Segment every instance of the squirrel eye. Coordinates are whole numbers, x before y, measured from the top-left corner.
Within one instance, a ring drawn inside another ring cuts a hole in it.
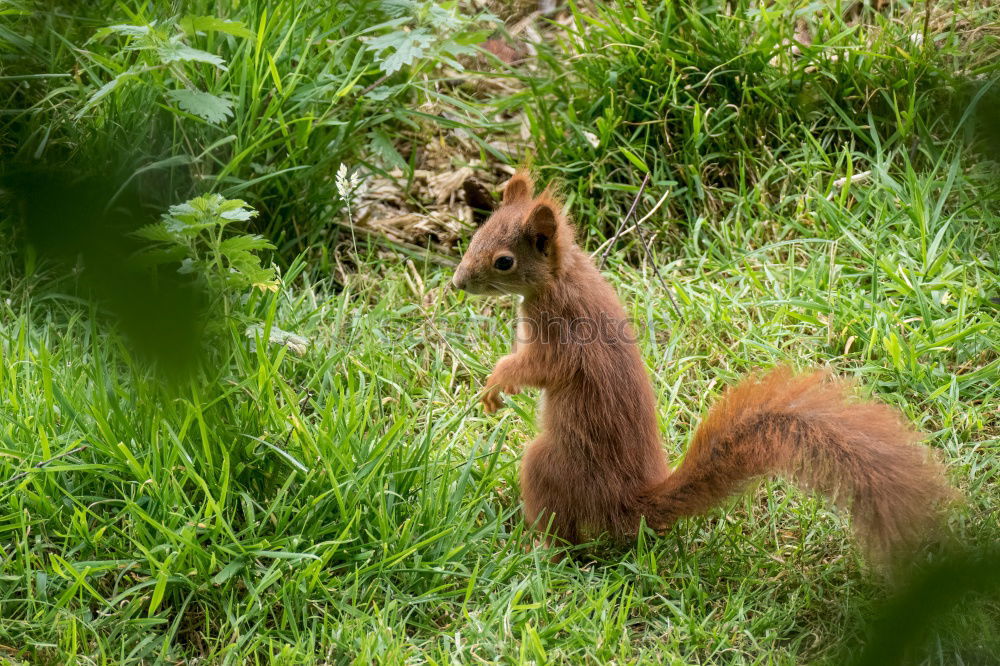
[[[496,259],[494,263],[494,267],[499,270],[504,271],[510,270],[514,264],[514,258],[508,255],[504,255]]]

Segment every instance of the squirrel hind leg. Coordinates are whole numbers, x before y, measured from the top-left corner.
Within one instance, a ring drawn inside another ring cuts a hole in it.
[[[521,491],[526,522],[533,529],[548,533],[546,541],[550,546],[561,540],[575,546],[582,541],[577,511],[579,507],[574,506],[571,491],[573,480],[563,467],[543,434],[526,448],[520,471]]]
[[[548,509],[547,506],[537,504],[526,498],[524,504],[525,519],[530,528],[540,533],[535,538],[534,542],[536,546],[540,544],[549,549],[563,545],[579,545],[583,540],[578,522],[574,517]]]

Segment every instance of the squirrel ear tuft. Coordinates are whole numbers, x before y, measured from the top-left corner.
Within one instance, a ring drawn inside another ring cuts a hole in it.
[[[508,182],[505,187],[503,195],[503,203],[507,204],[528,199],[530,199],[533,195],[534,184],[529,174],[524,171],[518,171]]]
[[[553,241],[556,235],[558,226],[557,213],[550,202],[539,202],[533,207],[526,220],[525,227],[533,238],[536,249],[544,255],[548,255],[553,247]]]

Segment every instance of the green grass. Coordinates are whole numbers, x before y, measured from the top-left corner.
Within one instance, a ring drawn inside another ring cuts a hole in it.
[[[663,536],[644,534],[626,549],[599,543],[557,563],[535,548],[519,514],[517,464],[523,445],[533,437],[537,392],[517,396],[497,415],[484,416],[475,398],[493,363],[508,350],[514,300],[473,298],[447,289],[449,269],[341,242],[331,172],[341,160],[388,168],[355,126],[337,124],[356,114],[416,165],[418,142],[458,124],[484,137],[518,126],[514,110],[525,109],[534,132],[528,160],[566,193],[586,247],[596,249],[635,195],[645,165],[652,174],[639,214],[670,190],[666,205],[647,223],[658,267],[678,299],[679,320],[631,233],[620,242],[605,269],[641,331],[640,344],[656,387],[666,453],[677,460],[693,427],[725,385],[757,367],[828,365],[859,380],[861,392],[893,404],[926,434],[966,499],[948,518],[954,540],[973,546],[995,545],[1000,517],[1000,325],[1000,199],[988,135],[976,128],[977,109],[942,72],[971,70],[988,100],[997,11],[984,4],[959,15],[933,14],[940,47],[904,56],[892,45],[923,26],[923,4],[885,18],[868,12],[857,29],[831,14],[818,21],[815,38],[864,55],[856,61],[791,61],[787,74],[766,66],[768,45],[789,29],[781,20],[806,4],[780,1],[767,13],[666,10],[632,19],[622,6],[583,7],[561,47],[581,50],[575,58],[542,53],[540,69],[482,74],[522,79],[527,88],[509,97],[483,97],[464,89],[444,101],[418,68],[396,74],[408,104],[353,99],[333,105],[328,89],[309,102],[259,93],[266,72],[237,39],[215,44],[231,68],[197,83],[234,96],[234,117],[219,127],[160,108],[132,165],[197,153],[231,135],[208,159],[170,166],[171,177],[139,181],[153,206],[208,191],[243,197],[262,210],[261,227],[283,242],[281,290],[230,299],[239,319],[215,315],[213,343],[200,372],[182,381],[167,379],[138,357],[103,305],[81,297],[77,276],[28,248],[9,206],[3,223],[15,242],[0,253],[0,658],[15,663],[474,663],[478,662],[728,664],[843,663],[862,641],[892,586],[862,560],[843,516],[782,482],[769,482],[703,518],[685,520]],[[109,126],[136,118],[163,82],[113,93],[110,103],[71,121],[121,55],[91,44],[89,55],[71,50],[103,25],[176,15],[174,7],[125,2],[96,7],[83,18],[54,13],[19,18],[31,50],[2,33],[8,72],[40,63],[59,74],[78,61],[87,73],[71,86],[12,93],[6,147],[19,160],[36,153],[59,163],[98,153],[120,158],[123,135]],[[368,86],[380,76],[372,60],[353,61],[356,36],[371,14],[293,9],[289,3],[192,3],[191,13],[239,18],[259,31],[281,81],[306,87],[362,69]],[[910,664],[988,663],[997,653],[998,597],[970,597],[906,656]],[[247,338],[240,322],[259,321],[310,339],[305,355]],[[594,95],[613,68],[644,96],[613,105]],[[339,24],[349,58],[304,55]],[[726,85],[693,100],[687,91],[721,62],[729,62]],[[841,101],[803,108],[794,82],[818,86]],[[726,103],[742,110],[726,122],[702,119],[696,134],[694,116]],[[692,63],[661,80],[640,70],[673,59]],[[451,109],[439,126],[416,108],[430,99]],[[283,133],[306,116],[321,119],[298,141]],[[645,123],[667,110],[677,124],[658,134]],[[256,182],[249,164],[256,160],[280,174]],[[846,188],[831,184],[862,170],[871,174]],[[618,50],[628,48],[649,62],[628,63]],[[932,548],[915,554],[918,563],[940,557]],[[601,133],[595,150],[581,131]],[[330,277],[338,259],[352,270]]]

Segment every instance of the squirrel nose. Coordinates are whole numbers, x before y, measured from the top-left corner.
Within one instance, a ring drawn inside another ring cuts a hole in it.
[[[452,281],[453,284],[457,289],[464,290],[467,282],[467,276],[463,270],[460,269],[455,271]]]

